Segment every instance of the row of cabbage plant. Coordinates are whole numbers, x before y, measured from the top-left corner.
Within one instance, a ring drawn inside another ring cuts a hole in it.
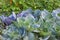
[[[33,10],[29,8],[29,9],[23,11],[17,14],[15,14],[14,10],[10,16],[6,16],[4,15],[0,16],[0,39],[3,40],[60,40],[60,9],[53,10],[52,13],[47,11],[46,9],[42,10],[36,9],[38,10]]]

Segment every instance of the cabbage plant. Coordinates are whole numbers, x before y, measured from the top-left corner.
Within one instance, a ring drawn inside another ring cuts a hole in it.
[[[2,31],[1,32],[1,39],[4,40],[59,40],[60,38],[60,9],[53,10],[52,13],[51,13],[45,9],[43,10],[36,9],[38,10],[26,9],[28,10],[23,10],[21,13],[17,14],[13,13],[15,12],[13,10],[12,13],[10,16],[6,16],[4,15],[0,16],[0,20],[1,18],[0,23],[0,27],[2,28],[0,28]],[[4,25],[4,26],[3,27],[3,25]],[[3,29],[4,30],[2,30],[2,29]]]

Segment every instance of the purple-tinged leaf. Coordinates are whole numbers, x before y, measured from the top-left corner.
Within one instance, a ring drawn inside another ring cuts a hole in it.
[[[16,20],[16,15],[13,11],[12,14],[8,17],[12,20]]]
[[[55,9],[57,10],[53,10],[52,15],[53,17],[60,20],[60,9]]]
[[[44,19],[46,18],[49,12],[48,11],[44,9],[45,10],[41,12],[41,18]]]

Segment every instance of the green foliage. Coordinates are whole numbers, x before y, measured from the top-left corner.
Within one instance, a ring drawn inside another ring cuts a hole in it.
[[[50,11],[54,10],[52,9],[60,8],[60,0],[0,0],[0,15],[2,13],[6,13],[7,16],[8,13],[11,14],[10,12],[13,10],[14,11],[17,13],[20,11],[21,13],[21,11],[26,9],[30,7],[30,8],[35,9],[40,9],[41,10],[46,9]]]

